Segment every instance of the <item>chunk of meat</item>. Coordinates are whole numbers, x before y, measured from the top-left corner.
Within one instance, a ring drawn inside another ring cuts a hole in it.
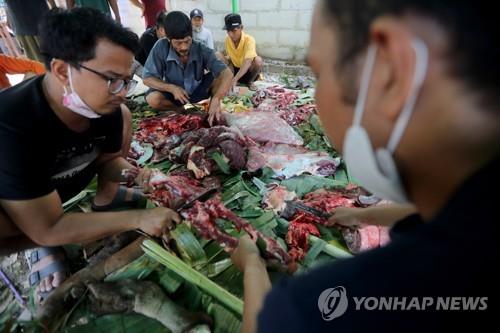
[[[239,217],[224,206],[218,196],[203,203],[198,202],[191,208],[182,212],[182,216],[186,219],[199,231],[202,236],[215,241],[223,247],[226,251],[231,252],[236,247],[237,243],[232,240],[233,238],[225,232],[218,229],[215,223],[216,218],[224,219],[231,222],[235,226],[237,230],[243,230],[255,241],[259,240],[264,242],[265,249],[262,255],[268,258],[274,258],[280,260],[281,263],[288,264],[292,262],[291,258],[275,239],[265,236],[246,221]]]

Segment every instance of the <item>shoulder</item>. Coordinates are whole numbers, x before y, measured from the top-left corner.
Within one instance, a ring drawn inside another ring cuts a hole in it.
[[[20,129],[24,128],[29,130],[34,127],[46,118],[47,119],[49,106],[43,94],[41,83],[44,76],[40,76],[23,82],[10,88],[0,92],[0,103],[2,106],[0,109],[0,123],[2,128]]]
[[[252,36],[248,34],[245,34],[245,42],[250,43],[255,43],[255,38]]]
[[[203,56],[209,56],[213,54],[214,52],[214,51],[204,44],[200,42],[196,41],[193,41],[192,49],[198,54],[200,54]]]
[[[164,55],[170,52],[170,44],[167,38],[160,38],[162,39],[158,39],[154,44],[152,51],[154,51],[155,54]]]

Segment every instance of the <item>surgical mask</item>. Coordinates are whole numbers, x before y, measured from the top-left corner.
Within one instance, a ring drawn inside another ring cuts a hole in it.
[[[412,44],[416,57],[416,64],[410,92],[402,111],[395,124],[386,148],[380,148],[374,151],[368,133],[361,125],[361,121],[365,106],[370,82],[376,57],[376,46],[370,46],[362,74],[360,89],[355,109],[353,124],[347,131],[344,146],[344,157],[350,174],[364,187],[378,197],[400,203],[409,202],[406,194],[393,157],[394,152],[398,145],[411,117],[419,93],[426,74],[428,63],[428,51],[426,45],[420,40],[414,40]]]
[[[101,117],[102,116],[98,114],[87,105],[80,97],[76,92],[72,83],[71,68],[68,64],[68,70],[69,82],[71,90],[71,93],[69,93],[66,87],[63,87],[64,91],[63,100],[63,105],[75,113],[80,115],[86,118],[93,119]]]
[[[197,32],[198,33],[202,31],[202,27],[201,26],[199,27],[193,26],[193,31]]]

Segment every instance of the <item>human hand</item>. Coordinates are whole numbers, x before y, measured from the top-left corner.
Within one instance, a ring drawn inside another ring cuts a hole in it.
[[[221,118],[221,100],[215,97],[212,97],[209,107],[209,116],[208,121],[210,126],[212,126],[215,118],[218,122],[220,122]]]
[[[246,268],[250,265],[255,263],[265,265],[260,255],[259,249],[253,240],[247,235],[239,238],[238,246],[232,254],[231,259],[233,263],[240,271],[244,272]]]
[[[332,216],[330,217],[328,221],[330,225],[339,225],[349,227],[357,226],[363,223],[363,208],[352,208],[340,207],[335,209]]]
[[[185,104],[189,103],[189,96],[187,92],[182,88],[174,85],[172,85],[171,90],[172,91],[170,91],[176,100],[183,104]]]
[[[149,209],[143,210],[140,218],[138,228],[144,232],[150,235],[154,236],[159,237],[173,229],[176,223],[181,223],[181,218],[177,213],[171,209],[163,207],[157,207],[159,208]]]

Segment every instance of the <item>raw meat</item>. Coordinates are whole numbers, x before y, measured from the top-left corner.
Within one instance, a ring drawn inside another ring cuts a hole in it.
[[[305,256],[309,247],[309,243],[308,239],[309,235],[320,236],[320,234],[316,224],[324,224],[324,220],[311,214],[304,212],[298,212],[293,218],[290,223],[286,237],[286,242],[289,248],[289,255],[295,260],[302,260]]]
[[[247,158],[247,149],[245,139],[241,137],[239,133],[228,127],[222,126],[217,126],[210,128],[203,128],[184,134],[178,146],[170,150],[169,155],[169,159],[178,163],[187,164],[187,169],[191,170],[198,180],[209,175],[217,169],[217,165],[212,158],[212,154],[217,153],[222,154],[224,159],[230,167],[236,170],[241,170],[246,166]]]
[[[229,126],[236,126],[245,136],[249,137],[255,141],[265,143],[269,142],[278,143],[284,143],[294,145],[303,145],[303,139],[282,119],[276,114],[268,112],[257,112],[252,111],[248,112],[238,113],[232,114],[228,113],[224,113],[225,119]]]
[[[282,144],[272,145],[274,144],[267,144],[260,148],[256,145],[250,146],[248,155],[247,170],[253,172],[263,167],[270,167],[275,173],[278,178],[289,178],[306,173],[314,175],[325,176],[333,175],[340,164],[340,158],[333,158],[325,152],[312,152],[302,147],[293,146]]]
[[[203,114],[182,114],[173,113],[158,117],[144,119],[139,122],[137,131],[134,138],[141,143],[151,143],[154,148],[154,155],[152,159],[154,163],[159,162],[167,158],[169,151],[180,143],[180,135],[186,132],[192,131],[201,128],[208,127],[207,116]]]
[[[286,205],[285,201],[289,201],[297,199],[297,196],[295,192],[291,192],[286,189],[286,187],[279,185],[275,184],[271,184],[270,188],[268,188],[263,197],[263,204],[264,208],[271,208],[274,212],[278,214],[283,211]]]
[[[247,222],[235,214],[224,206],[218,196],[203,203],[197,201],[193,207],[183,212],[182,216],[186,219],[199,231],[202,236],[215,241],[223,247],[227,252],[232,252],[237,245],[237,239],[218,229],[214,221],[218,218],[224,219],[233,223],[237,230],[244,230],[254,241],[260,240],[264,242],[265,248],[263,255],[268,258],[274,258],[279,260],[283,264],[288,264],[292,262],[292,259],[276,240],[264,235]]]
[[[150,185],[153,189],[153,192],[147,194],[151,201],[160,206],[168,207],[173,209],[177,208],[186,202],[194,199],[214,188],[218,188],[220,184],[216,182],[209,182],[203,183],[190,177],[179,175],[164,175],[161,171],[153,169],[153,173],[150,179]]]
[[[388,228],[386,227],[371,225],[363,225],[354,229],[348,228],[343,228],[342,233],[347,245],[351,252],[355,253],[359,253],[368,250],[386,245],[390,241],[388,233]]]
[[[311,228],[308,226],[322,225],[332,227],[326,219],[302,211],[297,213],[292,217],[287,236],[287,245],[292,249],[290,255],[297,259],[302,259],[308,249],[307,236],[310,233],[314,234],[317,229]],[[357,253],[382,246],[389,242],[388,227],[383,227],[363,224],[357,227],[352,228],[337,226],[332,226],[340,230],[348,247],[352,253]],[[333,191],[319,190],[305,195],[302,201],[305,204],[326,213],[333,213],[336,208],[341,207],[358,207],[358,196],[366,192],[360,188],[352,187],[350,189]]]

